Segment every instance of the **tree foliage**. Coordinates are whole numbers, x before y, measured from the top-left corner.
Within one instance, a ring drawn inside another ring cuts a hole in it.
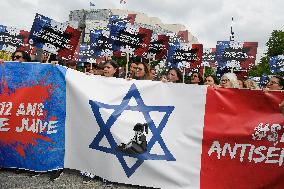
[[[257,76],[259,77],[263,75],[264,74],[270,75],[272,74],[269,67],[269,59],[273,56],[275,56],[283,54],[284,50],[284,31],[280,30],[273,30],[273,31],[271,34],[271,35],[266,44],[267,48],[267,52],[264,55],[260,60],[260,62],[249,71],[249,75],[252,76]],[[284,72],[280,72],[282,73],[277,73],[280,75],[284,76]]]

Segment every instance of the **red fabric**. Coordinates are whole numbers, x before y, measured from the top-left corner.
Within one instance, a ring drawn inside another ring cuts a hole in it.
[[[251,147],[247,147],[244,154],[242,163],[240,160],[241,148],[237,148],[235,158],[231,159],[227,150],[226,154],[218,159],[216,150],[210,157],[208,153],[214,141],[218,141],[222,149],[225,143],[229,143],[232,148],[237,144],[247,144],[254,145],[256,148],[261,146],[280,148],[272,154],[281,154],[281,151],[284,146],[284,141],[277,143],[274,147],[274,143],[269,141],[265,137],[261,140],[253,140],[251,135],[255,134],[255,128],[261,123],[269,124],[270,127],[273,124],[280,124],[282,127],[278,134],[278,140],[279,142],[284,132],[284,118],[279,109],[279,104],[284,98],[284,92],[271,92],[265,93],[262,91],[247,90],[231,89],[218,89],[216,90],[208,88],[206,103],[205,124],[203,135],[203,142],[201,162],[201,188],[216,188],[220,189],[225,188],[284,188],[284,181],[283,177],[284,173],[283,164],[279,167],[279,163],[265,163],[266,160],[256,163],[252,159],[251,163],[248,158]],[[253,153],[252,158],[258,158],[262,156]],[[279,156],[267,159],[271,160],[279,160]],[[263,150],[262,153],[266,155],[268,150]],[[270,131],[268,135],[272,134]]]

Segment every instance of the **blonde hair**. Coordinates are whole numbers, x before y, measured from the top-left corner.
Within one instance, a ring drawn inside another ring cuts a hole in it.
[[[248,79],[243,83],[245,83],[245,87],[251,89],[260,89],[260,88],[256,82],[250,79]]]

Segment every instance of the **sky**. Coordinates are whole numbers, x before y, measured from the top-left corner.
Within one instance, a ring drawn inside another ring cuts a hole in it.
[[[266,50],[266,44],[273,30],[284,30],[284,13],[283,9],[284,5],[284,0],[194,0],[126,0],[126,4],[120,4],[120,0],[1,0],[0,5],[1,9],[0,14],[0,24],[11,27],[15,27],[21,29],[30,30],[36,13],[39,13],[60,22],[67,21],[70,10],[90,9],[90,1],[97,6],[93,8],[102,9],[114,8],[130,10],[144,13],[151,17],[159,17],[163,23],[172,24],[183,24],[197,38],[199,42],[203,44],[204,48],[211,48],[216,46],[217,41],[229,40],[231,21],[231,17],[234,17],[233,30],[235,33],[235,41],[259,42],[257,60],[261,57]]]

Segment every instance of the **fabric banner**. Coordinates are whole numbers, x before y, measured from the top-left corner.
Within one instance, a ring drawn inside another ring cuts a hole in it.
[[[269,61],[270,69],[272,73],[284,72],[284,55],[279,55],[277,56],[271,57]]]
[[[127,81],[123,79],[96,77],[91,77],[68,69],[67,78],[67,106],[65,167],[89,172],[114,182],[160,188],[199,188],[200,157],[202,148],[201,143],[204,119],[206,86],[202,87],[196,85],[172,84],[165,84],[160,82],[140,81]],[[141,148],[133,143],[133,149],[126,147],[131,140],[137,140],[147,141],[147,145]],[[156,94],[166,94],[161,98],[152,98]],[[140,125],[148,124],[148,130]],[[187,98],[189,93],[195,98]],[[137,123],[141,126],[137,132]]]
[[[30,33],[29,39],[29,43],[32,45],[54,54],[58,54],[61,57],[67,59],[72,59],[75,51],[78,44],[81,33],[79,30],[73,28],[67,23],[60,23],[53,20],[40,14],[36,14]]]
[[[254,67],[257,51],[258,43],[256,42],[246,42],[226,41],[218,41],[216,47],[216,58],[218,63],[218,67],[232,67],[236,68],[249,70],[253,65]]]
[[[64,153],[65,123],[66,107],[65,96],[65,69],[61,67],[57,67],[49,65],[44,65],[36,63],[22,63],[8,62],[0,66],[1,89],[0,100],[0,167],[6,167],[10,168],[14,167],[37,171],[44,171],[63,168]]]
[[[55,169],[64,167],[88,172],[113,182],[150,187],[167,189],[212,188],[231,188],[236,186],[240,188],[283,188],[284,130],[284,119],[279,110],[279,103],[284,100],[284,92],[264,92],[260,90],[214,89],[205,86],[167,83],[148,81],[128,81],[123,79],[92,76],[70,69],[65,73],[65,68],[39,64],[15,63],[6,63],[0,67],[1,78],[0,125],[0,167],[16,167],[39,171]],[[161,98],[155,98],[158,94],[163,94]]]
[[[23,46],[24,44],[24,37],[21,32],[22,32],[22,30],[15,28],[5,26],[1,25],[0,26],[0,50],[2,50],[7,51],[12,53],[16,51],[17,49],[18,48]]]
[[[284,168],[283,170],[284,147],[284,120],[279,108],[279,104],[284,98],[284,93],[280,92],[274,93],[270,92],[266,93],[254,90],[222,89],[215,90],[208,88],[206,101],[205,124],[203,135],[203,140],[201,170],[200,174],[201,180],[201,188],[262,188],[283,188],[284,183],[283,178]]]

